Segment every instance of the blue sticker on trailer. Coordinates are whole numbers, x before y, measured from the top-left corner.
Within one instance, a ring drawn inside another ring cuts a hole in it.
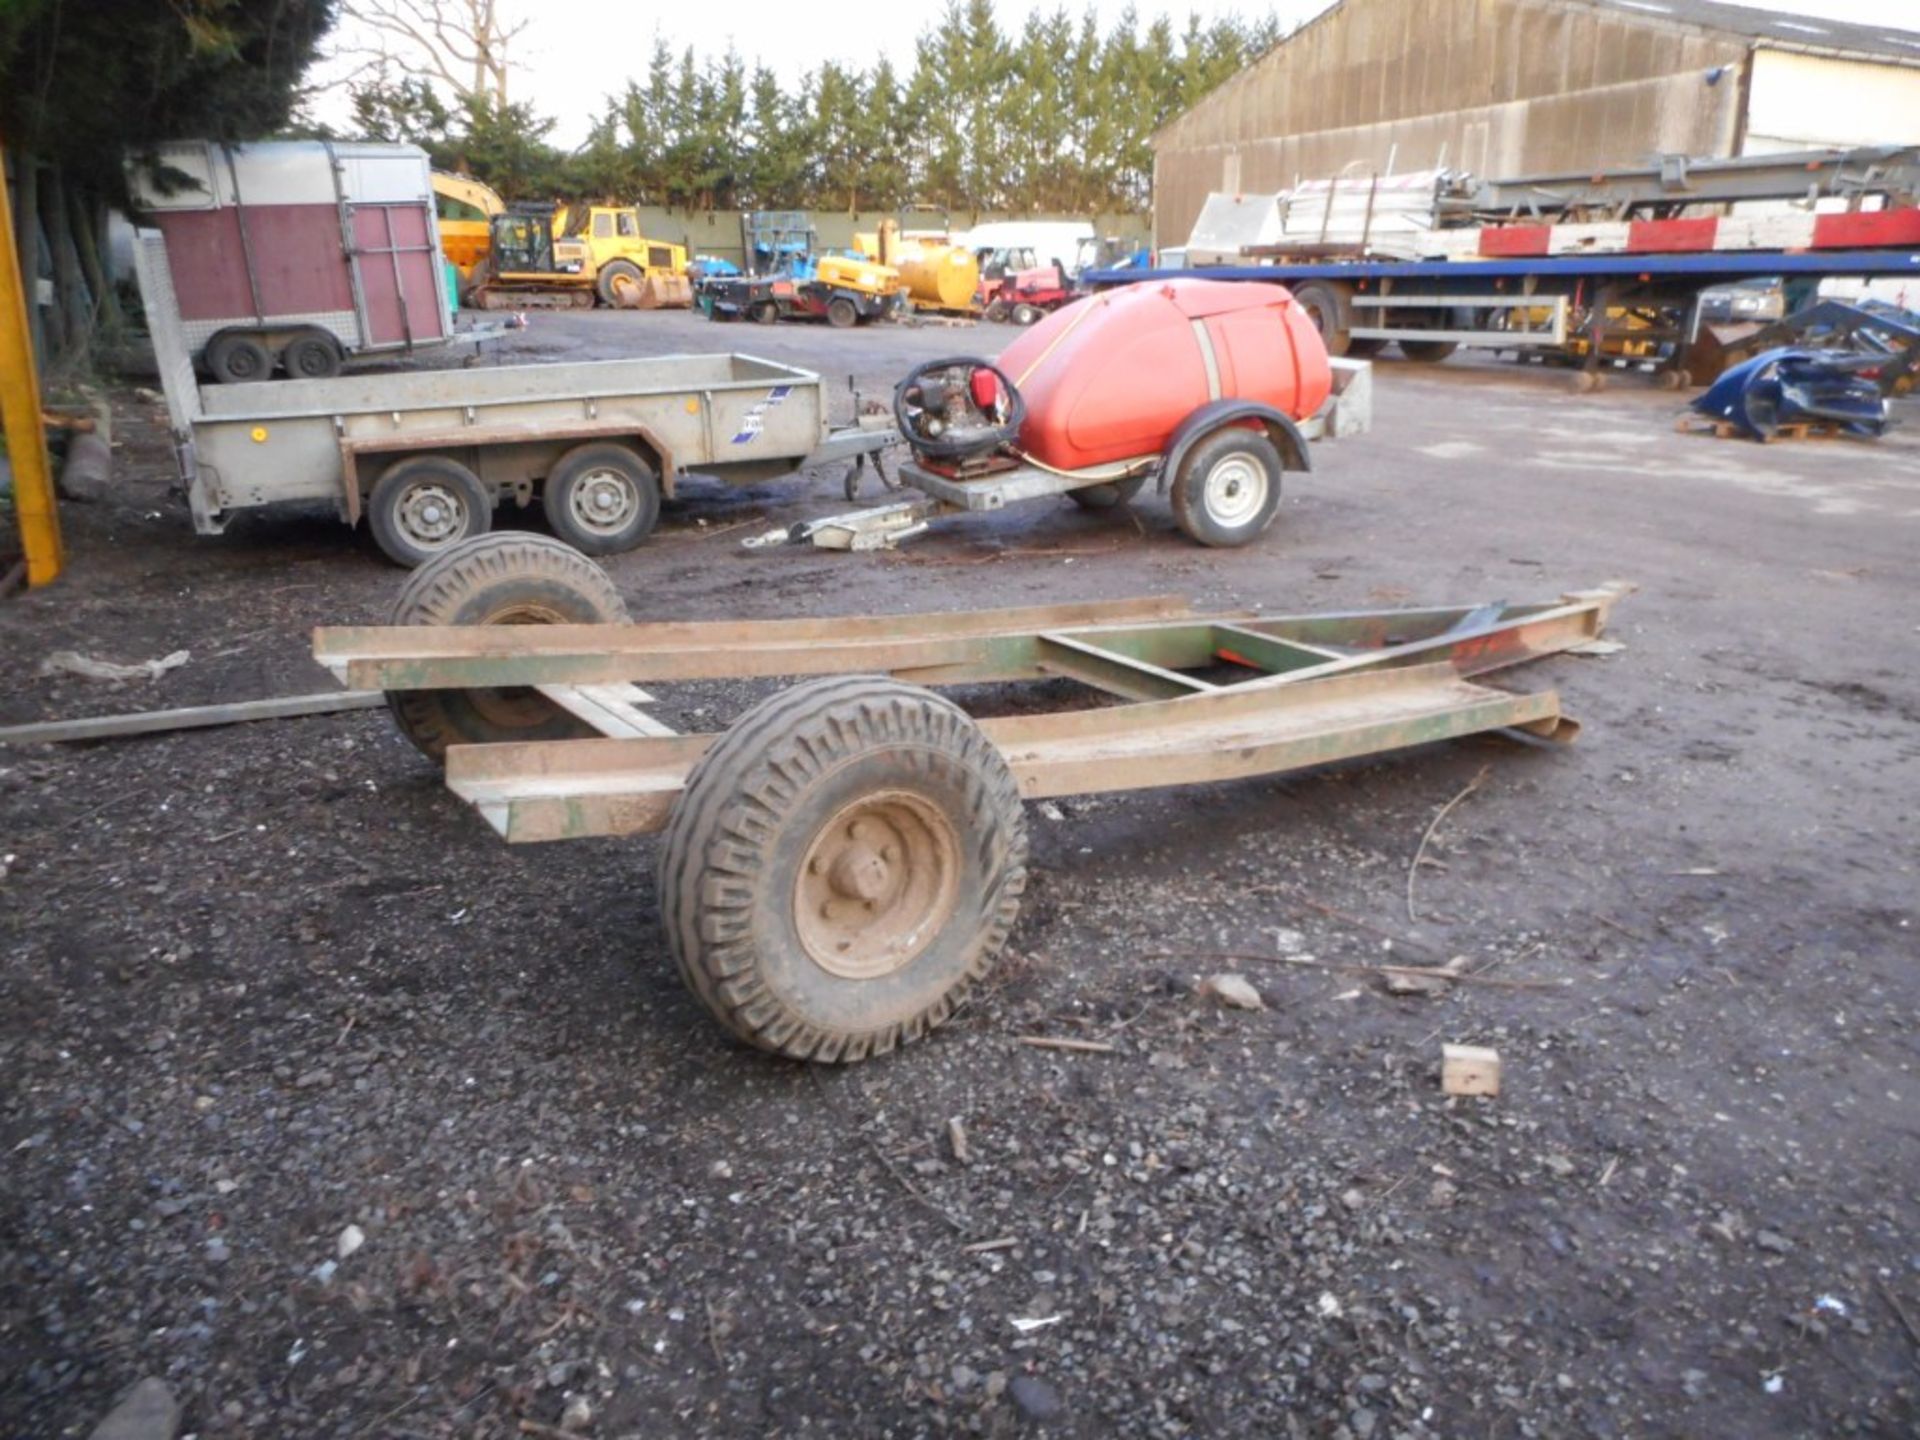
[[[764,429],[765,415],[768,410],[784,402],[792,392],[793,387],[789,385],[772,387],[765,399],[752,406],[741,421],[741,428],[732,438],[731,444],[740,445],[749,443],[758,437]]]

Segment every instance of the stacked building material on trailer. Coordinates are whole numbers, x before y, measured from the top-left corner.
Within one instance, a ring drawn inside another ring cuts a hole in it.
[[[1361,175],[1304,181],[1280,196],[1281,235],[1268,246],[1254,245],[1245,252],[1252,257],[1268,254],[1379,256],[1385,258],[1415,258],[1441,221],[1443,197],[1459,188],[1460,177],[1442,169],[1395,175]]]

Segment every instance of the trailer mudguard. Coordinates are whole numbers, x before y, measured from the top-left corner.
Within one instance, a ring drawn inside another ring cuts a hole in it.
[[[1290,471],[1312,471],[1311,456],[1307,443],[1293,420],[1277,408],[1254,400],[1224,398],[1206,403],[1188,414],[1178,425],[1169,438],[1156,483],[1156,490],[1164,492],[1190,449],[1204,437],[1223,426],[1250,419],[1259,420],[1280,453],[1284,468]]]

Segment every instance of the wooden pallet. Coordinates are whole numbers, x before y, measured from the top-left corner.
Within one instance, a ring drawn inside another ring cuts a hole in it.
[[[1770,435],[1759,437],[1761,443],[1771,443],[1777,440],[1796,440],[1853,438],[1843,425],[1831,421],[1801,421],[1782,424]],[[1676,417],[1675,431],[1684,434],[1707,434],[1719,439],[1753,439],[1749,432],[1733,422],[1691,413],[1684,413]]]

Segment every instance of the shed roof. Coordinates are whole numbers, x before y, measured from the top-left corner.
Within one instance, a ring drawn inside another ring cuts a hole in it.
[[[1596,8],[1734,34],[1780,46],[1855,53],[1920,65],[1920,31],[1754,9],[1720,0],[1586,0]]]

